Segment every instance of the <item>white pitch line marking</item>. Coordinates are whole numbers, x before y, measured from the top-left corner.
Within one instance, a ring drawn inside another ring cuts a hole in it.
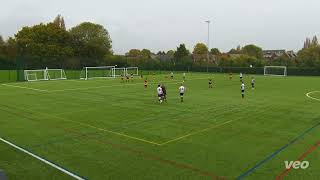
[[[65,169],[57,165],[42,158],[22,148],[2,138],[0,138],[1,141],[13,147],[18,150],[23,152],[35,158],[52,167],[72,177],[78,180],[85,180],[85,179]]]
[[[6,84],[1,84],[4,86],[18,88],[22,89],[26,89],[42,92],[50,92],[48,90],[44,90],[40,89],[32,88],[21,86],[12,85]]]

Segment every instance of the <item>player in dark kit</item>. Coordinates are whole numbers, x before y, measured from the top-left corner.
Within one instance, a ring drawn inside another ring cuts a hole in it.
[[[253,76],[251,82],[252,90],[256,89],[255,88],[255,78]]]
[[[147,88],[148,84],[147,78],[144,82],[144,87]]]
[[[232,80],[233,76],[233,74],[231,73],[229,73],[229,80]]]
[[[133,77],[134,79],[133,73],[131,73],[130,78],[131,78],[131,82],[133,82]]]
[[[124,78],[122,74],[121,77],[121,82],[124,83]]]
[[[213,88],[213,84],[212,79],[209,79],[208,85],[209,83],[209,88]]]
[[[167,95],[166,97],[167,93],[166,88],[162,83],[161,89],[162,87],[163,95],[163,99],[166,103],[167,101]]]

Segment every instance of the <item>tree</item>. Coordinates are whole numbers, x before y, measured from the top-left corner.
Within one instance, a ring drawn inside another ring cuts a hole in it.
[[[168,50],[166,54],[169,56],[174,56],[175,52],[174,50],[169,50],[169,52]]]
[[[131,57],[138,57],[142,56],[142,54],[140,50],[138,49],[131,49],[131,51],[130,49],[128,53],[126,53],[126,56]]]
[[[307,37],[304,43],[304,47],[302,48],[309,48],[311,45],[311,40],[308,38]]]
[[[312,47],[301,49],[298,53],[297,62],[300,66],[307,67],[313,67],[318,66],[318,62],[320,61],[320,46],[310,46]]]
[[[58,27],[53,23],[46,24],[41,24],[30,27],[25,27],[21,30],[15,35],[15,41],[16,45],[19,50],[19,54],[25,56],[30,56],[39,59],[48,66],[50,65],[55,66],[60,65],[65,57],[69,57],[73,55],[73,51],[70,44],[71,38],[68,32]],[[33,64],[40,64],[39,62]]]
[[[193,54],[204,55],[202,54],[207,54],[208,52],[208,47],[203,43],[197,43],[194,48],[193,53]]]
[[[112,47],[111,43],[112,43],[111,39],[107,30],[101,25],[88,22],[84,22],[74,27],[69,31],[71,35],[72,39],[72,45],[75,51],[75,55],[79,57],[94,58],[103,58],[105,55],[112,54]]]
[[[0,46],[4,46],[5,43],[2,36],[0,34]]]
[[[179,47],[178,46],[176,52],[174,52],[174,58],[177,59],[177,60],[187,56],[189,56],[190,52],[186,49],[185,44],[180,44]],[[169,53],[170,52],[166,53],[169,54]]]
[[[258,59],[262,59],[263,57],[263,55],[262,48],[258,47],[258,46],[251,44],[252,45],[247,45],[243,47],[241,51],[243,52],[241,53],[251,56],[256,57]]]
[[[159,55],[166,55],[166,54],[164,51],[160,51],[156,54]]]
[[[150,50],[148,49],[144,49],[141,51],[141,55],[145,58],[151,58],[151,54],[152,54]]]
[[[317,36],[314,36],[311,43],[311,46],[315,46],[313,47],[318,46],[319,46],[319,45],[318,41]]]
[[[66,27],[64,18],[62,16],[61,21],[60,27],[65,30],[66,30]]]
[[[210,51],[211,54],[214,55],[220,55],[221,53],[219,49],[217,48],[212,48]]]
[[[232,48],[228,53],[229,54],[240,54],[242,52],[237,50],[233,48]]]
[[[59,14],[58,14],[54,20],[53,23],[54,24],[59,27],[65,30],[66,30],[65,22],[63,17]]]
[[[239,44],[236,49],[237,52],[241,52],[241,46]]]

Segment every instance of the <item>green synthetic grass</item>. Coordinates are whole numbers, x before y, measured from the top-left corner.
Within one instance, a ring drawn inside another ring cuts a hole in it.
[[[308,129],[320,122],[320,101],[308,98],[305,94],[312,91],[320,91],[319,77],[274,77],[256,76],[256,90],[250,90],[250,76],[245,76],[246,96],[244,100],[241,99],[239,77],[235,75],[230,81],[227,74],[210,74],[194,73],[187,74],[186,85],[185,103],[180,103],[178,88],[182,80],[182,74],[175,75],[175,80],[164,79],[164,74],[155,77],[149,76],[149,87],[144,90],[142,78],[129,83],[121,83],[119,79],[97,80],[76,80],[23,83],[10,83],[0,86],[0,137],[27,149],[40,156],[88,179],[162,179],[235,179],[250,169]],[[10,179],[70,179],[70,177],[43,163],[0,142],[0,168],[6,172]],[[312,146],[320,140],[320,127],[316,127],[250,173],[245,179],[273,179],[285,169],[284,161],[296,160]],[[317,179],[320,175],[318,171],[320,146],[305,157],[311,164],[307,170],[293,170],[283,179]],[[167,86],[168,102],[160,105],[157,101],[156,86],[161,81]],[[214,89],[208,89],[208,78],[214,77]],[[320,92],[314,92],[310,96],[320,100]]]

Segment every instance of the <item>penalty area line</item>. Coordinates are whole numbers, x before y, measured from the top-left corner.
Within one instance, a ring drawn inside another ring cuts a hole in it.
[[[1,141],[14,148],[20,151],[33,157],[50,166],[70,176],[78,180],[85,180],[85,178],[79,176],[74,173],[71,172],[67,170],[66,169],[59,166],[54,163],[47,160],[39,156],[38,156],[31,152],[8,141],[2,138],[0,138],[0,142]]]

